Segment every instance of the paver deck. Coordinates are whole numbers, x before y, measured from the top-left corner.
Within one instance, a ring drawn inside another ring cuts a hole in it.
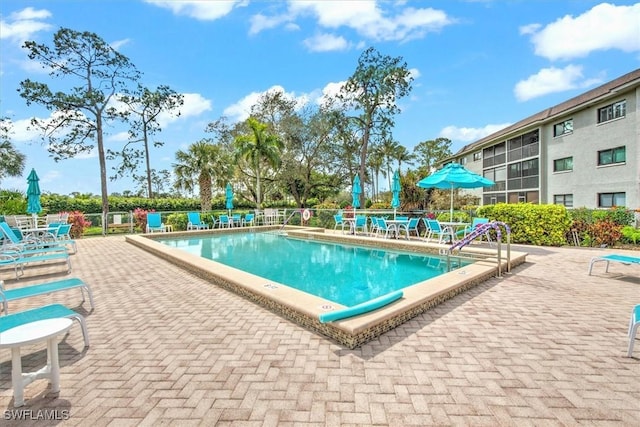
[[[92,285],[96,307],[92,313],[76,292],[60,293],[10,303],[11,312],[55,301],[85,313],[92,346],[84,352],[81,332],[73,327],[59,345],[61,372],[60,393],[52,396],[44,379],[26,387],[26,407],[13,409],[10,351],[0,351],[0,425],[116,426],[139,425],[269,426],[430,425],[603,425],[636,426],[640,424],[640,357],[626,358],[627,330],[631,307],[640,302],[640,267],[615,264],[607,274],[596,267],[592,276],[586,275],[590,257],[615,252],[603,249],[527,247],[527,263],[501,278],[492,279],[428,311],[355,350],[346,349],[267,310],[207,282],[125,242],[122,236],[79,240],[71,274]],[[66,277],[46,266],[27,270],[24,278],[17,282],[2,272],[8,288]],[[47,361],[43,346],[23,348],[23,370],[37,369]],[[62,419],[47,421],[34,419],[52,415]],[[18,414],[28,420],[8,420]]]

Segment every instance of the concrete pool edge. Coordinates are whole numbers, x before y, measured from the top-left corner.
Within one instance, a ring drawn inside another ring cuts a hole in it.
[[[486,259],[450,272],[436,278],[405,288],[403,298],[374,311],[330,323],[320,323],[318,315],[345,307],[276,282],[271,281],[165,245],[153,240],[158,238],[206,235],[233,232],[248,232],[244,229],[196,231],[125,236],[126,241],[168,261],[212,283],[246,298],[300,325],[330,338],[348,348],[353,349],[375,338],[433,307],[497,275],[497,261],[486,248],[469,248],[464,251],[465,255],[479,254]],[[354,236],[328,232],[322,229],[295,227],[287,227],[287,232],[294,237],[330,241],[426,254],[436,254],[444,246],[428,244],[424,242]],[[511,268],[526,262],[526,253],[511,251]],[[257,231],[273,230],[279,227],[253,227]],[[506,270],[506,260],[502,259],[502,270]]]

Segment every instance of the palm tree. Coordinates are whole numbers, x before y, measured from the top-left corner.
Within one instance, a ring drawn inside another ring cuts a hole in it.
[[[223,185],[229,175],[230,162],[225,157],[220,147],[212,143],[210,139],[203,139],[187,147],[187,151],[180,150],[176,152],[176,163],[172,164],[176,178],[175,187],[179,190],[184,190],[189,192],[193,192],[197,184],[201,201],[201,209],[204,211],[210,211],[212,206],[212,185],[215,179],[216,185]]]
[[[394,157],[397,162],[398,170],[400,170],[403,162],[407,164],[412,164],[416,157],[411,153],[409,151],[406,147],[402,145],[398,145],[395,152]]]
[[[262,167],[266,165],[277,169],[281,163],[281,152],[284,145],[280,139],[274,134],[267,132],[267,124],[262,123],[253,117],[249,117],[246,122],[250,130],[250,133],[238,136],[234,142],[236,150],[235,154],[237,159],[241,158],[247,161],[255,174],[256,180],[256,202],[258,209],[261,207],[261,173]]]
[[[393,139],[385,139],[380,146],[381,153],[385,160],[384,164],[386,167],[386,173],[382,172],[388,179],[389,190],[391,190],[391,179],[393,174],[392,171],[394,162],[398,148],[401,145],[396,141],[391,140]]]

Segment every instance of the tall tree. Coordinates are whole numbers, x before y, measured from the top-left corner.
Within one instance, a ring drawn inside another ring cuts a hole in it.
[[[15,177],[21,176],[25,165],[26,156],[15,148],[15,147],[11,142],[10,133],[11,135],[12,123],[8,118],[0,118],[0,182],[5,178],[10,176]]]
[[[368,146],[371,138],[375,135],[380,141],[389,138],[394,124],[394,116],[401,111],[396,103],[398,99],[408,95],[411,90],[411,83],[413,79],[405,63],[401,57],[392,57],[380,54],[375,48],[370,47],[361,54],[355,72],[347,81],[337,96],[338,100],[342,101],[346,107],[354,110],[355,114],[351,118],[357,122],[361,131],[359,172],[361,180],[365,178],[366,172]],[[364,191],[361,195],[361,203],[364,207]]]
[[[92,151],[96,142],[100,169],[103,224],[103,234],[106,234],[107,218],[109,207],[107,184],[107,173],[103,131],[107,121],[124,118],[124,114],[114,109],[113,102],[116,95],[128,93],[130,86],[139,80],[140,74],[127,57],[118,52],[97,35],[90,32],[80,32],[61,27],[54,35],[52,47],[32,41],[25,42],[24,47],[28,52],[28,57],[39,62],[55,80],[56,86],[60,85],[63,77],[71,79],[72,84],[66,92],[61,91],[53,92],[47,84],[26,79],[20,83],[19,93],[26,101],[28,106],[32,103],[40,104],[53,113],[49,119],[45,120],[32,119],[32,124],[42,129],[44,138],[48,143],[48,150],[56,161],[73,157],[79,153]]]
[[[254,174],[256,182],[256,200],[257,208],[260,209],[262,203],[261,180],[264,167],[278,168],[281,163],[281,152],[283,148],[283,144],[277,135],[269,132],[266,124],[259,121],[253,117],[249,117],[246,122],[249,132],[236,137],[234,142],[236,149],[236,159],[244,159],[249,165]]]
[[[372,197],[373,201],[377,201],[379,193],[379,176],[382,170],[384,163],[384,155],[379,145],[374,145],[371,149],[368,158],[368,164],[371,169],[372,181]]]
[[[150,163],[150,146],[149,137],[161,131],[158,119],[161,113],[180,115],[178,108],[184,104],[183,95],[177,93],[165,85],[161,85],[154,91],[139,85],[135,93],[129,95],[125,94],[118,99],[127,107],[129,126],[129,140],[120,151],[107,150],[109,159],[121,158],[121,162],[114,168],[116,172],[114,178],[133,174],[135,179],[139,178],[135,173],[143,159],[145,163],[145,179],[147,187],[146,192],[149,198],[153,198],[152,175],[152,169]],[[164,145],[159,141],[154,141],[152,146],[157,147]],[[142,149],[137,148],[141,143]]]
[[[451,148],[450,149],[452,142],[447,138],[440,137],[433,140],[428,140],[418,143],[413,149],[419,167],[419,171],[425,176],[429,175],[437,162],[452,155]]]
[[[197,186],[200,195],[202,211],[210,211],[212,206],[212,187],[214,183],[218,186],[222,187],[229,176],[230,161],[225,155],[225,151],[218,145],[213,144],[210,139],[203,139],[187,147],[187,151],[180,150],[176,152],[176,163],[173,164],[174,172],[176,178],[175,185],[178,190],[184,190],[188,192],[194,192]]]

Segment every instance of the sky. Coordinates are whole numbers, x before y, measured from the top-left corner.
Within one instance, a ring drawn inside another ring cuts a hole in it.
[[[60,27],[95,33],[126,57],[143,73],[141,82],[150,89],[165,84],[185,97],[179,118],[164,115],[161,122],[162,132],[153,137],[165,145],[151,151],[151,168],[172,170],[176,152],[213,135],[204,131],[207,124],[225,116],[231,123],[246,119],[251,106],[266,91],[281,91],[301,104],[319,102],[324,95],[333,93],[354,73],[360,53],[373,46],[383,55],[402,57],[414,78],[411,94],[398,102],[402,112],[395,118],[394,139],[411,150],[420,142],[441,137],[450,138],[453,151],[509,125],[623,75],[640,67],[640,3],[629,1],[552,0],[334,1],[328,0],[252,1],[54,0],[3,0],[0,4],[0,117],[8,117],[13,124],[12,144],[27,156],[23,177],[3,179],[0,189],[26,191],[26,178],[33,167],[39,173],[41,190],[46,193],[69,194],[76,192],[100,195],[99,161],[96,152],[54,163],[38,135],[28,127],[31,117],[46,119],[51,113],[37,105],[27,106],[16,90],[25,78],[51,84],[50,78],[35,61],[29,60],[22,46],[27,39],[52,46],[53,35]],[[123,146],[125,129],[114,127],[107,129],[105,146],[117,150]],[[109,193],[135,190],[130,179],[125,178],[107,182]],[[116,164],[108,163],[108,175]]]

